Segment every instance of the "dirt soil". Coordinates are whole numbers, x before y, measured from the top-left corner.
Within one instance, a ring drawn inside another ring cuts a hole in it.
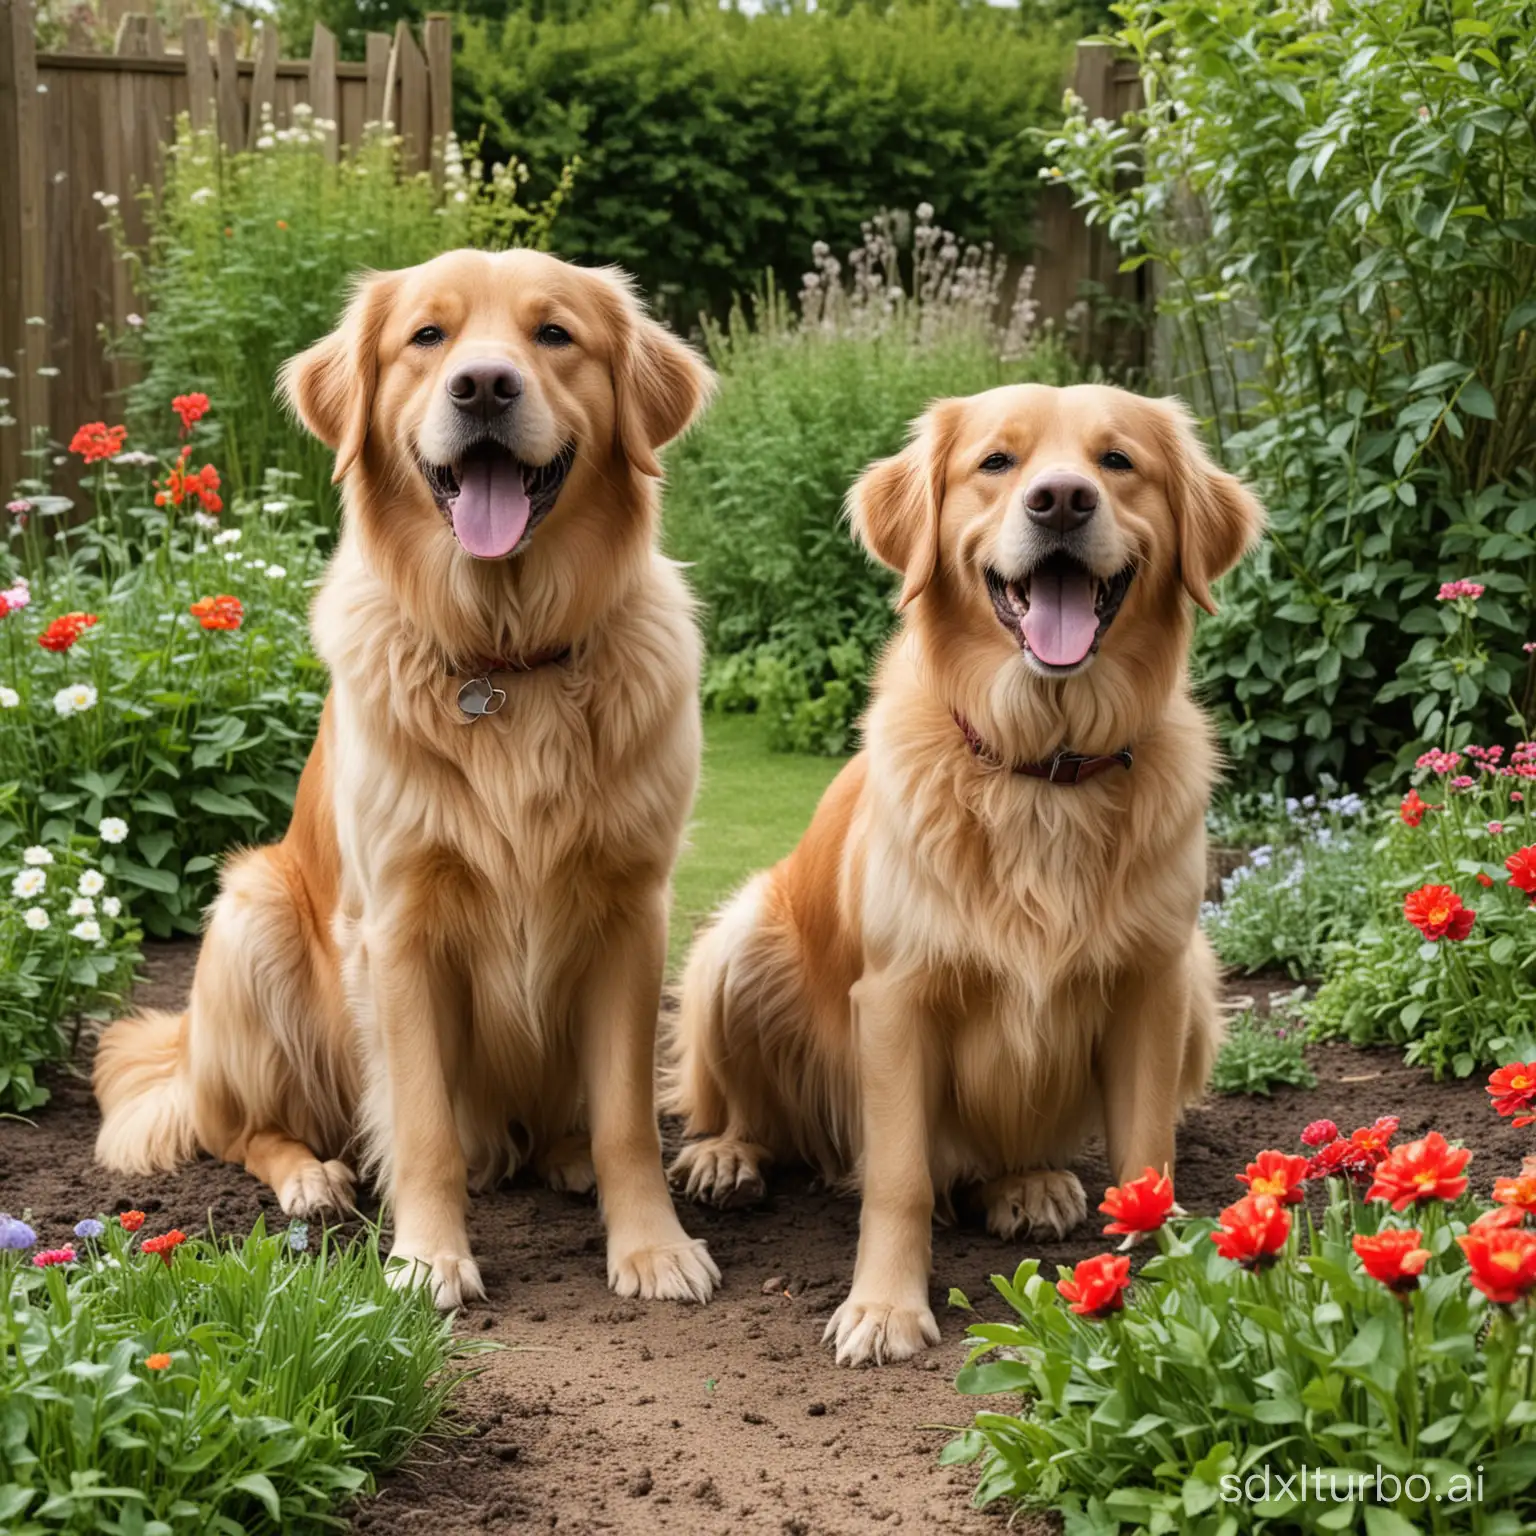
[[[463,1333],[511,1346],[488,1356],[458,1401],[469,1435],[423,1448],[355,1513],[354,1530],[365,1533],[507,1531],[734,1536],[843,1536],[901,1528],[940,1535],[1005,1531],[1005,1512],[972,1509],[970,1471],[939,1467],[937,1453],[971,1406],[950,1385],[964,1354],[964,1318],[945,1304],[950,1286],[960,1287],[988,1318],[1005,1315],[987,1277],[1036,1255],[1050,1268],[1104,1249],[1094,1224],[1062,1243],[1002,1245],[978,1227],[935,1231],[932,1299],[944,1342],[921,1361],[874,1370],[839,1370],[818,1340],[852,1273],[858,1210],[790,1169],[774,1178],[766,1207],[751,1212],[686,1211],[689,1230],[707,1238],[726,1282],[707,1309],[623,1302],[606,1290],[600,1224],[593,1204],[523,1182],[474,1201],[469,1224],[490,1297],[460,1316]],[[1212,1213],[1242,1193],[1233,1176],[1253,1150],[1293,1146],[1302,1124],[1325,1115],[1347,1130],[1387,1112],[1401,1114],[1404,1138],[1435,1128],[1475,1148],[1474,1184],[1517,1171],[1529,1140],[1490,1113],[1481,1078],[1438,1086],[1390,1052],[1314,1047],[1315,1091],[1278,1090],[1272,1098],[1212,1099],[1189,1114],[1179,1142],[1179,1199],[1191,1212]],[[0,1120],[0,1209],[29,1212],[43,1242],[62,1241],[82,1215],[141,1206],[157,1224],[244,1231],[261,1211],[280,1221],[275,1199],[240,1170],[204,1161],[147,1187],[94,1168],[90,1155],[97,1119],[82,1063],[51,1078],[55,1098],[27,1124]],[[154,945],[139,1001],[178,1007],[190,981],[195,945]],[[1093,1200],[1107,1181],[1101,1151],[1092,1147],[1076,1168]],[[1251,982],[1232,991],[1265,999],[1268,988]],[[1012,1527],[1039,1536],[1050,1521]]]

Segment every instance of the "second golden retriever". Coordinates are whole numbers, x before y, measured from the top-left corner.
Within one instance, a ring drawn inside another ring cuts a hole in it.
[[[870,552],[901,574],[904,623],[880,664],[862,750],[831,785],[797,850],[746,886],[695,945],[686,973],[672,1092],[692,1138],[672,1170],[693,1196],[727,1204],[760,1191],[764,1160],[795,1156],[862,1185],[862,1218],[853,1287],[826,1330],[842,1363],[902,1359],[939,1339],[928,1295],[934,1201],[960,1185],[978,1185],[991,1230],[1007,1239],[1028,1228],[1062,1234],[1085,1217],[1085,1193],[1067,1165],[1087,1131],[1102,1124],[1115,1177],[1171,1166],[1180,1109],[1203,1088],[1218,1039],[1215,962],[1196,924],[1206,875],[1204,817],[1217,761],[1210,730],[1188,687],[1191,600],[1210,609],[1212,584],[1258,535],[1262,510],[1240,482],[1208,461],[1181,406],[1104,387],[1014,386],[934,405],[904,452],[869,469],[851,496],[852,524]]]

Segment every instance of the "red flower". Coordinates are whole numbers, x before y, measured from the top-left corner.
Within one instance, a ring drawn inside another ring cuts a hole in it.
[[[40,1268],[46,1268],[61,1264],[73,1262],[77,1256],[72,1246],[66,1246],[58,1249],[40,1251],[33,1256],[33,1264]]]
[[[1367,1192],[1367,1199],[1383,1199],[1390,1202],[1394,1210],[1401,1211],[1411,1204],[1437,1200],[1453,1200],[1464,1192],[1469,1182],[1463,1171],[1472,1154],[1468,1149],[1452,1149],[1439,1132],[1431,1131],[1423,1139],[1394,1148],[1377,1167],[1375,1181]]]
[[[1399,816],[1402,822],[1410,827],[1419,827],[1427,812],[1444,808],[1424,801],[1416,788],[1411,788],[1400,804]]]
[[[1394,1291],[1405,1294],[1418,1286],[1418,1277],[1431,1255],[1428,1250],[1420,1246],[1421,1233],[1416,1229],[1385,1230],[1373,1236],[1354,1236],[1352,1240],[1354,1251],[1361,1258],[1367,1275]]]
[[[1104,1254],[1079,1262],[1069,1278],[1058,1281],[1056,1288],[1061,1296],[1071,1304],[1070,1309],[1075,1314],[1089,1318],[1102,1319],[1123,1308],[1125,1291],[1129,1283],[1130,1261],[1127,1257],[1110,1254]]]
[[[1221,1256],[1252,1271],[1271,1264],[1285,1243],[1291,1229],[1291,1215],[1273,1195],[1248,1195],[1224,1210],[1219,1217],[1220,1227],[1210,1234]]]
[[[207,394],[199,392],[175,396],[171,403],[171,408],[181,419],[183,436],[189,433],[196,422],[206,414],[211,406]]]
[[[38,644],[45,649],[57,653],[67,651],[78,641],[85,629],[95,626],[98,621],[97,615],[78,612],[73,612],[55,617],[38,637]]]
[[[1536,843],[1516,851],[1505,859],[1505,867],[1510,872],[1509,884],[1536,898]]]
[[[1485,873],[1480,871],[1475,876],[1478,883],[1485,888],[1491,888],[1494,883],[1493,879]]]
[[[126,428],[122,425],[109,427],[102,421],[84,424],[76,430],[69,445],[69,451],[82,457],[86,464],[112,458],[122,451]]]
[[[1259,1153],[1256,1160],[1247,1165],[1245,1173],[1236,1176],[1237,1181],[1248,1186],[1250,1195],[1274,1197],[1285,1205],[1301,1204],[1305,1193],[1303,1185],[1308,1173],[1309,1160],[1303,1156],[1287,1154],[1276,1150],[1266,1150]]]
[[[1466,908],[1454,891],[1444,885],[1427,885],[1405,896],[1404,915],[1431,942],[1447,937],[1454,941],[1464,940],[1470,932],[1476,917],[1475,911]]]
[[[156,1237],[143,1240],[140,1246],[143,1252],[161,1256],[167,1267],[171,1266],[175,1248],[186,1240],[186,1234],[176,1229]]]
[[[1106,1235],[1132,1235],[1154,1231],[1160,1227],[1174,1208],[1173,1182],[1166,1174],[1160,1175],[1149,1165],[1140,1176],[1120,1186],[1108,1188],[1098,1210],[1114,1218],[1103,1230]]]
[[[198,619],[203,629],[228,631],[238,629],[243,621],[243,606],[238,598],[225,594],[215,596],[205,596],[190,605],[189,612]]]
[[[120,1214],[118,1220],[123,1230],[130,1233],[137,1232],[143,1225],[146,1219],[145,1213],[138,1210],[131,1210]]]
[[[1510,1064],[1496,1070],[1490,1077],[1486,1091],[1493,1097],[1492,1107],[1499,1116],[1514,1117],[1512,1124],[1516,1128],[1523,1128],[1536,1122],[1536,1062]]]
[[[1536,1232],[1517,1228],[1483,1227],[1456,1238],[1467,1257],[1472,1285],[1496,1304],[1512,1305],[1536,1288]]]
[[[1330,1119],[1319,1119],[1308,1124],[1301,1133],[1300,1140],[1306,1146],[1316,1148],[1328,1145],[1336,1141],[1339,1135],[1337,1125]]]
[[[1524,1175],[1517,1178],[1500,1178],[1495,1181],[1492,1192],[1494,1201],[1504,1206],[1512,1208],[1524,1214],[1536,1215],[1536,1176]]]
[[[149,1371],[162,1371],[170,1367],[172,1363],[172,1356],[167,1353],[157,1353],[146,1357],[144,1364]]]
[[[223,502],[217,491],[221,483],[216,467],[206,463],[200,470],[188,472],[186,465],[191,446],[184,446],[176,462],[169,471],[163,486],[157,493],[155,499],[156,505],[180,507],[189,497],[196,496],[203,509],[211,514],[222,510]]]
[[[1516,1205],[1499,1205],[1476,1218],[1469,1226],[1469,1231],[1480,1232],[1522,1227],[1524,1222],[1524,1212]]]

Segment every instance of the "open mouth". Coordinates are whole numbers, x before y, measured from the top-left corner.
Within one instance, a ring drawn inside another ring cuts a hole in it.
[[[1069,555],[1059,552],[1049,556],[1021,577],[1008,578],[989,567],[985,572],[988,589],[998,620],[1043,671],[1067,674],[1083,665],[1093,654],[1118,613],[1135,573],[1130,564],[1110,577],[1100,577]]]
[[[547,464],[528,466],[497,441],[484,438],[465,451],[457,463],[448,466],[422,462],[420,468],[436,502],[465,551],[476,558],[490,560],[506,558],[524,549],[536,527],[552,511],[575,455],[575,443],[566,444]]]

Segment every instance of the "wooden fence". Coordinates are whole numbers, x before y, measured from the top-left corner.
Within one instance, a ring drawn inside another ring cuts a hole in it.
[[[393,35],[369,34],[365,63],[339,62],[334,35],[317,23],[308,60],[282,59],[275,29],[260,23],[245,49],[234,27],[220,27],[212,37],[203,18],[186,19],[178,38],[166,39],[155,16],[121,11],[121,0],[103,0],[119,12],[113,52],[36,52],[32,0],[0,0],[0,366],[0,464],[0,492],[28,471],[24,451],[41,435],[66,443],[77,424],[94,419],[121,419],[120,391],[132,380],[128,362],[105,355],[103,333],[119,333],[135,307],[130,272],[107,231],[100,195],[115,199],[130,242],[142,242],[146,232],[139,190],[161,185],[164,150],[183,111],[196,127],[216,128],[221,145],[238,150],[255,145],[267,106],[277,129],[289,127],[295,105],[306,103],[317,118],[336,124],[328,152],[361,142],[365,124],[389,120],[403,137],[406,167],[427,170],[452,121],[452,22],[445,14],[427,16],[420,45],[403,20]]]

